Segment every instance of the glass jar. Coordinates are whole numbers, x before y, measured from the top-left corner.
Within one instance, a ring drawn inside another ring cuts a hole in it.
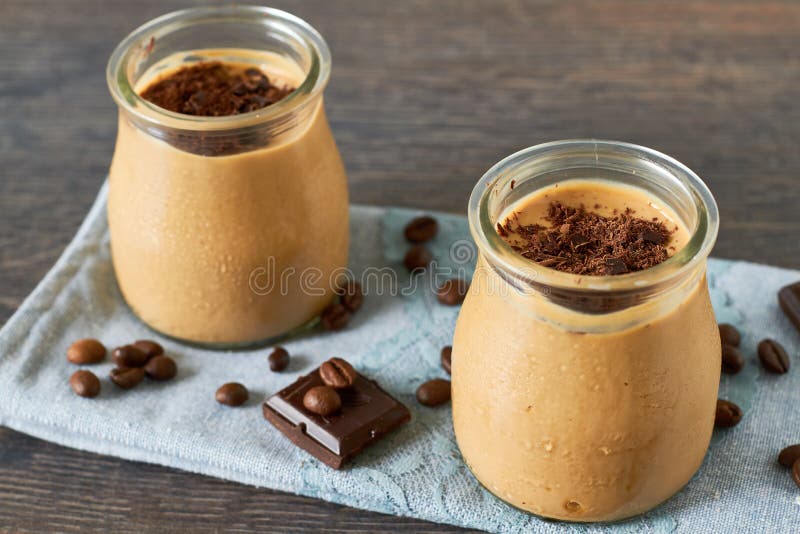
[[[118,137],[109,177],[108,212],[113,263],[122,294],[134,312],[153,329],[180,340],[220,347],[267,343],[308,326],[333,299],[335,276],[346,267],[348,247],[348,197],[345,171],[325,115],[322,94],[331,70],[330,52],[323,38],[307,23],[287,13],[270,8],[233,6],[189,9],[165,15],[147,23],[125,38],[112,54],[107,69],[107,82],[119,109]],[[159,73],[203,60],[253,65],[297,88],[276,104],[248,113],[218,117],[194,116],[168,112],[137,95]]]
[[[550,518],[574,521],[611,521],[646,512],[678,491],[700,467],[712,434],[721,364],[720,340],[706,281],[706,260],[718,233],[718,216],[715,202],[706,186],[692,171],[674,159],[644,147],[611,141],[571,140],[535,146],[512,155],[491,168],[474,187],[469,206],[470,230],[480,250],[476,273],[458,319],[453,343],[452,384],[453,420],[458,444],[465,460],[477,479],[492,493],[516,507]],[[617,276],[579,276],[550,269],[522,258],[494,230],[510,206],[534,192],[572,179],[634,188],[673,211],[691,236],[686,244],[666,261],[646,270]]]

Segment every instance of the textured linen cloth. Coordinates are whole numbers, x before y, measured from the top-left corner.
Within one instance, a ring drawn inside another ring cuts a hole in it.
[[[652,512],[624,522],[605,525],[581,525],[547,521],[514,509],[485,491],[464,466],[454,439],[449,407],[425,408],[414,402],[414,391],[421,382],[444,374],[439,365],[439,348],[450,343],[458,308],[440,306],[424,284],[405,294],[367,295],[364,306],[346,330],[336,333],[316,331],[285,343],[294,359],[284,374],[269,372],[266,349],[234,352],[217,352],[188,347],[153,334],[129,311],[118,290],[110,261],[104,187],[78,234],[51,271],[0,332],[0,424],[66,446],[133,460],[155,463],[257,486],[292,492],[363,509],[500,532],[800,532],[800,491],[775,458],[783,446],[800,441],[800,361],[800,337],[776,305],[776,289],[800,278],[800,272],[738,262],[710,260],[709,280],[717,318],[741,327],[747,364],[738,376],[723,375],[720,396],[740,404],[746,415],[737,427],[716,432],[702,469],[680,493]],[[343,356],[410,407],[412,421],[360,455],[346,471],[333,471],[295,446],[262,418],[260,402],[332,356]],[[121,391],[107,379],[111,361],[90,367],[102,380],[102,393],[95,399],[78,398],[68,387],[68,377],[77,367],[68,363],[64,354],[71,342],[82,337],[97,337],[110,348],[140,338],[156,338],[177,361],[180,373],[171,383],[144,382],[132,391]],[[406,248],[401,229],[416,211],[354,206],[351,212],[351,267],[357,276],[370,267],[391,267],[399,273],[400,293],[410,280],[401,263]],[[475,256],[464,217],[437,214],[442,229],[430,246],[441,266],[471,272]],[[767,375],[758,364],[754,348],[762,337],[773,337],[786,345],[795,366],[786,376]],[[251,400],[242,408],[231,409],[214,401],[216,387],[227,381],[242,381],[251,391]]]

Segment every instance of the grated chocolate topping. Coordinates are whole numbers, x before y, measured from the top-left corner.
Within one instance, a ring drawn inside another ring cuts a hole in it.
[[[657,219],[649,220],[634,216],[634,211],[629,208],[610,217],[587,211],[584,206],[570,207],[558,202],[551,202],[545,219],[550,226],[536,224],[520,225],[518,214],[514,213],[503,223],[497,223],[497,232],[522,256],[541,265],[565,272],[582,275],[615,275],[644,270],[663,262],[669,257],[667,245],[673,232]]]

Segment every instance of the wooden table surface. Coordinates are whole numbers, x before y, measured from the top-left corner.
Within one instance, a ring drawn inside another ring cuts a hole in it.
[[[512,151],[548,140],[577,137],[612,138],[646,145],[675,156],[706,180],[720,204],[722,226],[715,254],[800,269],[800,2],[696,0],[690,2],[455,0],[379,2],[336,0],[274,1],[273,5],[292,11],[317,27],[332,47],[334,67],[326,105],[349,175],[353,202],[415,206],[464,213],[469,191],[485,169]],[[1,0],[0,5],[0,324],[6,321],[51,266],[78,227],[105,176],[114,144],[116,113],[105,84],[104,67],[111,50],[129,31],[158,14],[193,3],[155,0]],[[451,527],[380,515],[168,469],[71,450],[0,428],[0,530],[198,531],[203,530],[457,531]]]

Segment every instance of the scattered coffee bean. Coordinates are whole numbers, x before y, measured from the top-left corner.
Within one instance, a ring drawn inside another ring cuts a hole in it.
[[[778,298],[781,309],[798,330],[800,331],[800,281],[786,286],[781,289],[778,294]]]
[[[149,358],[145,352],[132,345],[127,345],[116,348],[112,353],[112,357],[117,366],[126,368],[141,367],[145,365]]]
[[[437,297],[439,302],[444,305],[453,306],[461,304],[463,302],[469,288],[469,284],[465,281],[461,279],[451,279],[444,282],[437,290]]]
[[[736,374],[740,372],[745,364],[745,360],[739,349],[732,345],[722,344],[722,372],[729,374]]]
[[[146,375],[152,379],[160,381],[165,381],[174,378],[177,373],[177,367],[175,361],[168,356],[162,354],[151,358],[146,364],[144,368]]]
[[[438,223],[433,217],[427,216],[422,216],[412,219],[406,226],[404,230],[405,237],[409,242],[416,243],[420,243],[428,241],[434,238],[438,232]]]
[[[90,398],[97,396],[99,394],[101,387],[100,381],[96,375],[90,371],[86,370],[78,370],[72,374],[69,380],[70,386],[76,395],[83,397]]]
[[[404,257],[403,264],[411,274],[420,272],[426,269],[433,260],[433,255],[424,245],[413,245],[407,252]]]
[[[280,372],[286,369],[290,361],[290,356],[288,352],[285,348],[279,346],[274,349],[268,358],[270,369],[274,372]]]
[[[721,341],[723,345],[729,345],[734,347],[738,347],[740,345],[741,337],[740,333],[737,328],[730,324],[726,323],[718,324],[720,335]]]
[[[106,347],[96,339],[86,338],[74,342],[67,350],[67,359],[72,363],[81,365],[98,363],[105,359],[106,353]]]
[[[309,389],[305,394],[303,398],[303,406],[310,412],[323,416],[330,415],[338,411],[341,407],[341,398],[334,388],[327,386],[316,386]]]
[[[449,374],[451,374],[451,366],[452,346],[446,346],[441,349],[441,364],[444,370]]]
[[[144,379],[145,373],[144,369],[137,367],[119,367],[111,370],[109,377],[116,385],[124,389],[130,389],[136,386]]]
[[[800,459],[800,444],[795,444],[784,448],[779,454],[778,458],[778,462],[782,465],[786,467],[792,467],[796,460]]]
[[[353,281],[349,281],[337,291],[340,297],[340,304],[344,306],[349,311],[353,313],[359,310],[363,304],[364,296],[362,288],[360,283]]]
[[[319,373],[322,380],[325,385],[338,389],[342,389],[347,388],[353,385],[358,375],[350,363],[340,358],[332,358],[320,365]]]
[[[344,329],[351,319],[351,313],[343,304],[332,304],[323,310],[321,317],[321,322],[324,329],[332,331],[338,331]]]
[[[722,399],[718,399],[716,408],[715,421],[714,426],[723,428],[732,427],[738,424],[742,418],[743,413],[740,407],[734,403]]]
[[[791,472],[792,478],[797,486],[800,487],[800,458],[793,463]]]
[[[764,368],[771,373],[782,374],[788,372],[790,365],[789,357],[784,348],[777,341],[770,339],[765,339],[760,342],[758,346],[758,356]]]
[[[132,344],[133,346],[145,353],[148,358],[164,354],[164,350],[162,346],[156,342],[151,340],[138,340]]]
[[[416,392],[416,397],[419,403],[426,406],[433,407],[443,404],[450,400],[451,396],[451,384],[448,380],[436,378],[428,381],[419,386]]]
[[[216,392],[215,397],[218,403],[233,407],[239,406],[243,404],[248,400],[249,396],[247,388],[243,385],[239,383],[226,383],[219,388]]]

